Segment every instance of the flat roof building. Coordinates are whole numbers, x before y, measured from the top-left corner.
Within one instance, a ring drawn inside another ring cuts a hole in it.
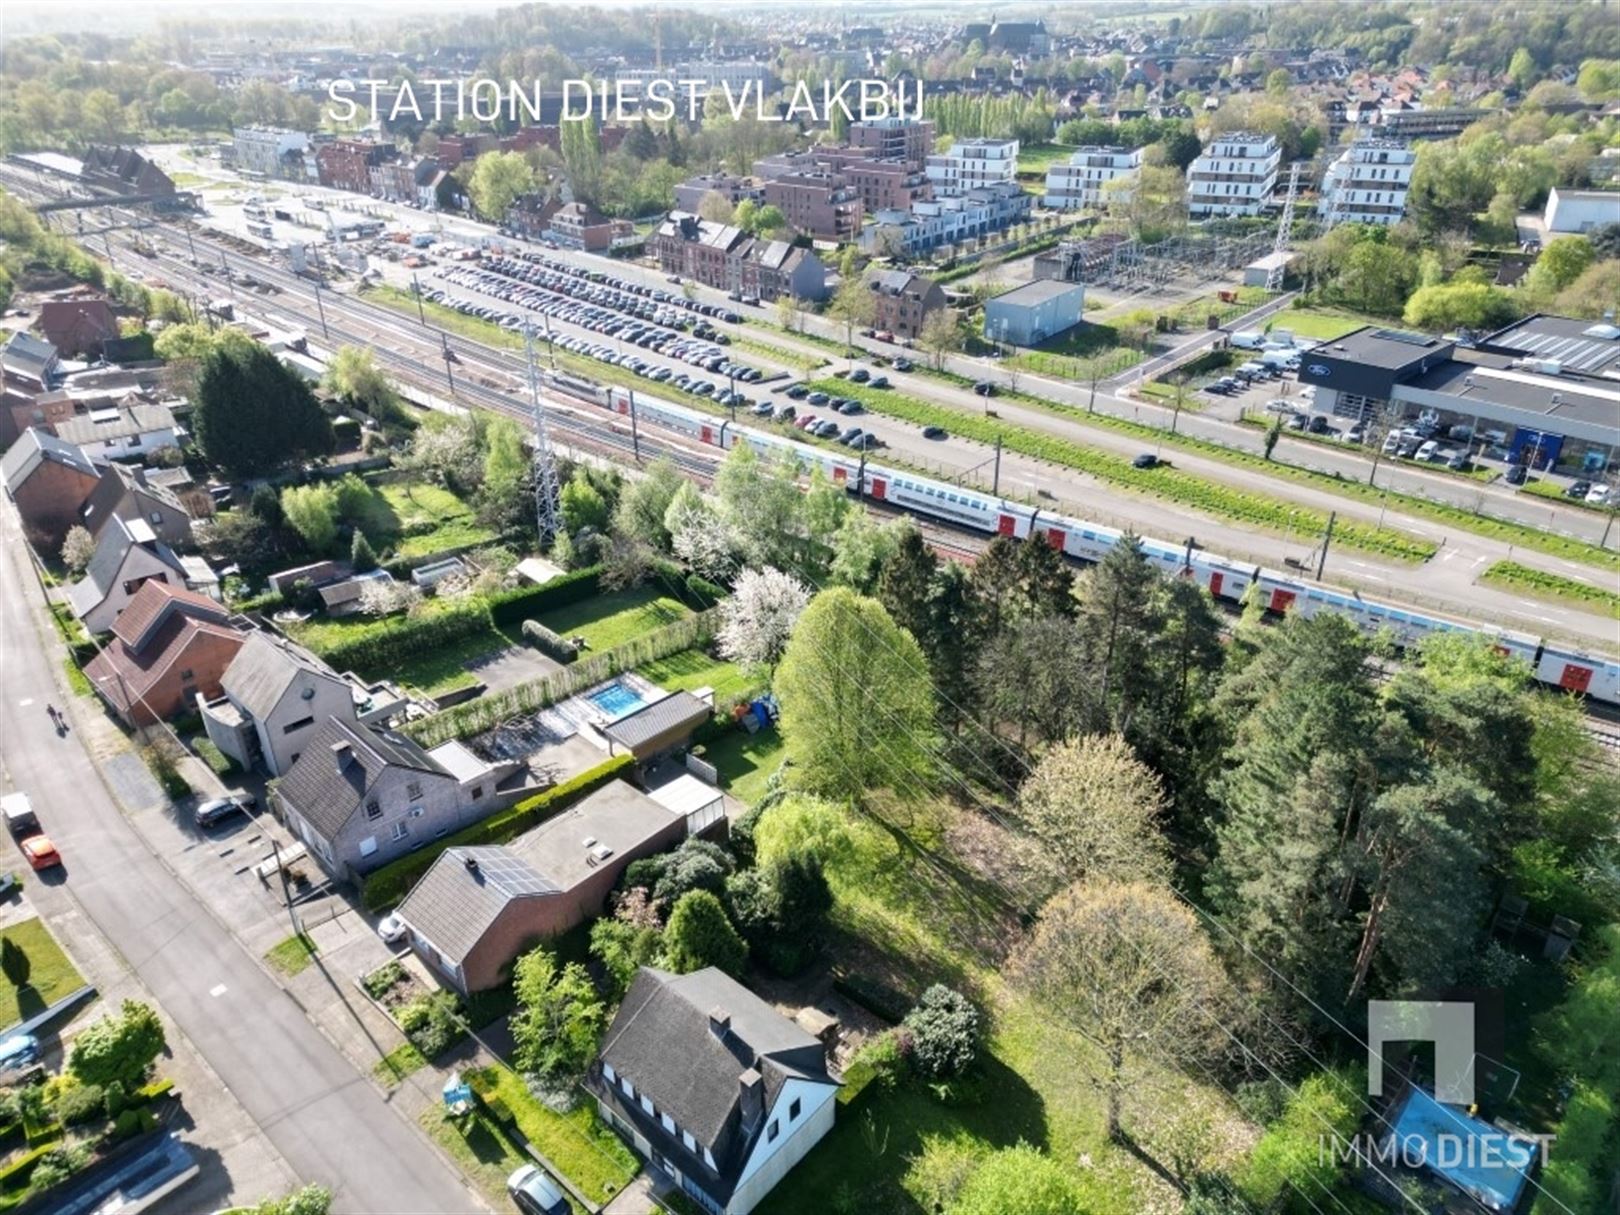
[[[986,301],[984,307],[984,335],[987,339],[1022,346],[1034,346],[1077,325],[1081,319],[1085,290],[1082,284],[1055,279],[1041,279],[1024,284]]]

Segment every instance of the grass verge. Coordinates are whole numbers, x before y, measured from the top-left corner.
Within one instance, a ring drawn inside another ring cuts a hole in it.
[[[286,977],[295,977],[312,963],[318,950],[312,939],[301,933],[287,938],[271,948],[265,955],[266,962]]]
[[[0,1027],[9,1026],[38,1013],[84,985],[84,980],[41,920],[33,918],[0,929],[0,938],[20,950],[28,963],[26,982],[20,986],[13,986],[10,982],[0,983]]]
[[[1542,599],[1559,602],[1620,620],[1620,594],[1604,588],[1509,561],[1498,561],[1487,568],[1480,580],[1486,584],[1524,593]]]
[[[1570,498],[1565,492],[1565,487],[1554,482],[1543,479],[1535,479],[1529,481],[1518,490],[1522,494],[1526,494],[1555,501],[1561,505],[1577,508],[1596,514],[1602,514],[1617,508],[1586,502],[1581,498]]]
[[[561,1171],[592,1201],[606,1203],[637,1175],[640,1166],[628,1147],[600,1120],[593,1104],[582,1103],[566,1114],[556,1113],[534,1097],[521,1077],[503,1066],[465,1073],[466,1078],[498,1126],[510,1126]]]
[[[1100,480],[1202,511],[1216,517],[1282,533],[1297,528],[1303,533],[1326,531],[1327,517],[1320,511],[1294,506],[1279,498],[1225,486],[1170,467],[1137,470],[1128,459],[1099,451],[1072,440],[1046,435],[886,391],[831,379],[811,384],[814,389],[858,398],[874,412],[924,425],[939,425],[965,437],[992,444],[999,438],[1006,449],[1088,473]],[[1404,561],[1424,561],[1436,552],[1436,546],[1395,531],[1342,521],[1335,527],[1334,540],[1340,545]],[[1144,427],[1157,440],[1163,432]]]
[[[391,1090],[396,1087],[412,1074],[429,1063],[415,1045],[407,1042],[382,1057],[372,1068],[373,1077],[386,1089]]]

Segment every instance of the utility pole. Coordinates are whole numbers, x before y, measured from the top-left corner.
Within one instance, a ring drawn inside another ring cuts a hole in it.
[[[454,397],[455,389],[452,368],[452,364],[459,361],[454,351],[448,346],[447,336],[441,331],[441,341],[442,355],[445,365],[450,395]]]
[[[330,340],[327,322],[324,312],[324,306],[321,291],[321,279],[317,277],[314,284],[314,294],[323,333],[323,338]]]
[[[995,460],[993,472],[993,483],[992,492],[999,495],[999,476],[1002,448],[1002,436],[998,433],[995,445]]]
[[[425,327],[427,326],[421,288],[417,276],[413,271],[412,279],[413,291],[418,306],[420,323]]]
[[[864,498],[864,489],[865,471],[867,460],[867,452],[863,443],[860,455],[860,459],[855,486],[855,492],[857,499]]]
[[[1336,512],[1330,512],[1330,514],[1322,544],[1316,574],[1316,580],[1321,581],[1325,567],[1325,563],[1336,519]]]
[[[640,463],[639,440],[635,394],[635,390],[629,388],[628,392],[632,442],[633,448],[633,455],[637,462]]]
[[[543,546],[560,532],[560,489],[553,452],[549,441],[534,355],[533,324],[532,319],[524,325],[526,365],[535,423],[535,449],[534,466],[538,532]]]

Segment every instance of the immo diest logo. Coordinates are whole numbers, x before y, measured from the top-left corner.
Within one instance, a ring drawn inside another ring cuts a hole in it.
[[[1474,1101],[1475,1020],[1473,1003],[1432,1001],[1370,1001],[1368,1016],[1368,1093],[1373,1096],[1383,1095],[1383,1044],[1390,1042],[1430,1041],[1435,1047],[1435,1099],[1443,1103],[1470,1106]]]

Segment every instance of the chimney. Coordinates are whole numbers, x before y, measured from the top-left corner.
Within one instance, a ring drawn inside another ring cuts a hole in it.
[[[464,857],[464,866],[467,871],[475,876],[480,875],[480,868],[478,860],[473,856],[469,854]]]
[[[751,1133],[762,1119],[764,1111],[763,1077],[756,1068],[749,1068],[739,1076],[739,1109],[742,1128],[746,1134]]]
[[[730,1030],[730,1013],[721,1007],[717,1006],[709,1012],[709,1027],[711,1032],[717,1039],[724,1040]]]
[[[344,772],[355,761],[351,745],[348,741],[340,741],[331,745],[331,749],[338,772]]]

